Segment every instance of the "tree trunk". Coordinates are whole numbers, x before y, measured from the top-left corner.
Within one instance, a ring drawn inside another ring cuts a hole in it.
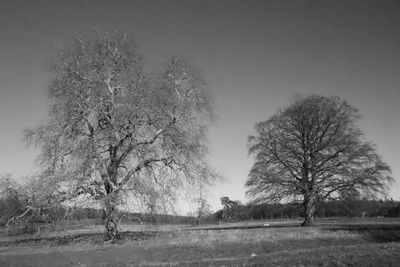
[[[108,241],[112,241],[120,239],[120,235],[118,229],[118,211],[116,205],[111,201],[107,201],[106,205],[105,206],[105,213],[104,220],[106,232],[105,233],[105,240]]]
[[[314,199],[313,195],[309,193],[310,194],[305,195],[304,198],[303,207],[304,205],[304,222],[300,225],[305,226],[309,226],[313,225],[313,217],[315,210],[315,206]]]
[[[118,195],[116,191],[114,191],[112,187],[106,181],[105,186],[105,188],[107,193],[107,197],[104,200],[104,223],[106,232],[105,233],[105,240],[108,241],[114,241],[120,239],[120,235],[118,229],[118,208],[117,210]]]
[[[117,207],[118,199],[118,191],[115,191],[113,184],[116,184],[116,180],[117,170],[115,160],[112,159],[110,165],[107,170],[107,174],[104,174],[105,177],[103,179],[104,183],[104,187],[107,195],[104,201],[105,214],[104,219],[106,233],[105,231],[105,240],[112,242],[121,238],[118,229],[118,211]]]

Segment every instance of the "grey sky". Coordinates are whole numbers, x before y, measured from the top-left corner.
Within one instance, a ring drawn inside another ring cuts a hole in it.
[[[267,119],[280,107],[287,105],[292,95],[314,93],[340,96],[359,109],[363,118],[359,123],[368,140],[376,143],[378,152],[393,169],[393,176],[398,182],[391,191],[393,199],[400,199],[400,168],[397,161],[400,156],[400,104],[400,1],[332,1],[328,0],[308,1],[148,1],[3,1],[0,10],[0,148],[0,173],[10,172],[18,176],[28,175],[35,167],[33,160],[37,152],[26,148],[21,140],[21,130],[46,120],[47,104],[45,90],[50,78],[45,66],[52,57],[55,45],[68,45],[76,32],[92,28],[113,27],[132,33],[141,50],[152,64],[157,64],[170,55],[181,55],[201,70],[215,98],[218,120],[210,130],[210,162],[229,180],[210,189],[210,199],[215,209],[219,207],[219,197],[224,196],[244,201],[244,184],[253,161],[247,155],[247,136],[253,133],[253,127],[256,122]]]

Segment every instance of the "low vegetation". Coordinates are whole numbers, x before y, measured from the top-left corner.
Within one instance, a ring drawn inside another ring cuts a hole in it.
[[[398,266],[400,262],[400,221],[396,219],[325,219],[316,221],[316,227],[296,227],[300,221],[287,220],[257,221],[218,225],[207,225],[194,227],[166,225],[126,226],[122,230],[125,238],[115,243],[104,243],[99,233],[100,227],[86,232],[86,234],[70,232],[68,236],[59,235],[35,240],[19,242],[0,242],[0,265],[5,266],[189,266],[253,265],[282,266]]]

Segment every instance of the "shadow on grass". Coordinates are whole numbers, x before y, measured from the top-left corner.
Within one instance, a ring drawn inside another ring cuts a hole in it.
[[[363,234],[368,241],[381,243],[394,242],[400,242],[400,225],[396,225],[374,224],[362,224],[358,225],[337,225],[333,227],[329,227],[323,228],[329,231],[343,231],[354,232]]]
[[[83,234],[77,234],[64,236],[46,237],[31,237],[10,241],[0,242],[0,246],[14,245],[23,243],[26,244],[38,244],[43,243],[47,244],[51,246],[60,246],[67,245],[75,243],[82,243],[80,242],[95,244],[100,244],[104,242],[104,233],[87,233]],[[155,237],[158,233],[157,231],[135,232],[131,232],[122,232],[120,242],[127,240],[144,240],[149,239]]]
[[[372,241],[381,243],[392,242],[400,242],[400,231],[371,231],[373,232],[368,232],[368,238]]]

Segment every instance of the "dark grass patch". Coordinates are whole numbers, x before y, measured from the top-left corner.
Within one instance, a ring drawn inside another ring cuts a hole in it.
[[[238,243],[223,243],[212,246],[175,245],[149,247],[127,246],[113,246],[100,249],[81,251],[54,251],[49,253],[15,255],[5,255],[0,260],[0,265],[9,266],[130,266],[225,266],[348,266],[400,266],[400,243],[379,244],[369,243],[349,244],[344,240],[332,240],[323,246],[321,240],[289,240],[274,242]]]
[[[350,230],[359,231],[380,230],[385,230],[389,231],[400,230],[400,221],[396,224],[346,224],[339,224],[326,226],[322,226],[320,227],[332,230],[347,230],[352,231]]]
[[[369,231],[367,234],[367,238],[372,241],[375,242],[383,243],[392,242],[400,242],[400,231]]]
[[[255,254],[255,257],[231,257],[207,259],[197,262],[193,261],[179,262],[173,266],[239,266],[400,266],[400,244],[395,243],[389,244],[364,244],[343,246],[339,246],[301,249],[300,247],[294,250],[286,250],[269,253]]]
[[[64,236],[46,237],[29,237],[21,239],[16,240],[4,241],[0,242],[0,246],[6,246],[23,244],[30,245],[39,245],[60,246],[64,246],[79,243],[100,244],[104,243],[104,233],[85,233],[83,234],[76,234]],[[116,243],[121,243],[128,240],[136,241],[149,239],[157,236],[160,233],[156,231],[149,231],[145,232],[122,232],[120,240],[116,241]]]
[[[381,243],[392,242],[400,242],[400,224],[359,224],[357,225],[338,225],[327,227],[322,228],[329,231],[343,231],[354,232],[363,234],[368,241]]]

